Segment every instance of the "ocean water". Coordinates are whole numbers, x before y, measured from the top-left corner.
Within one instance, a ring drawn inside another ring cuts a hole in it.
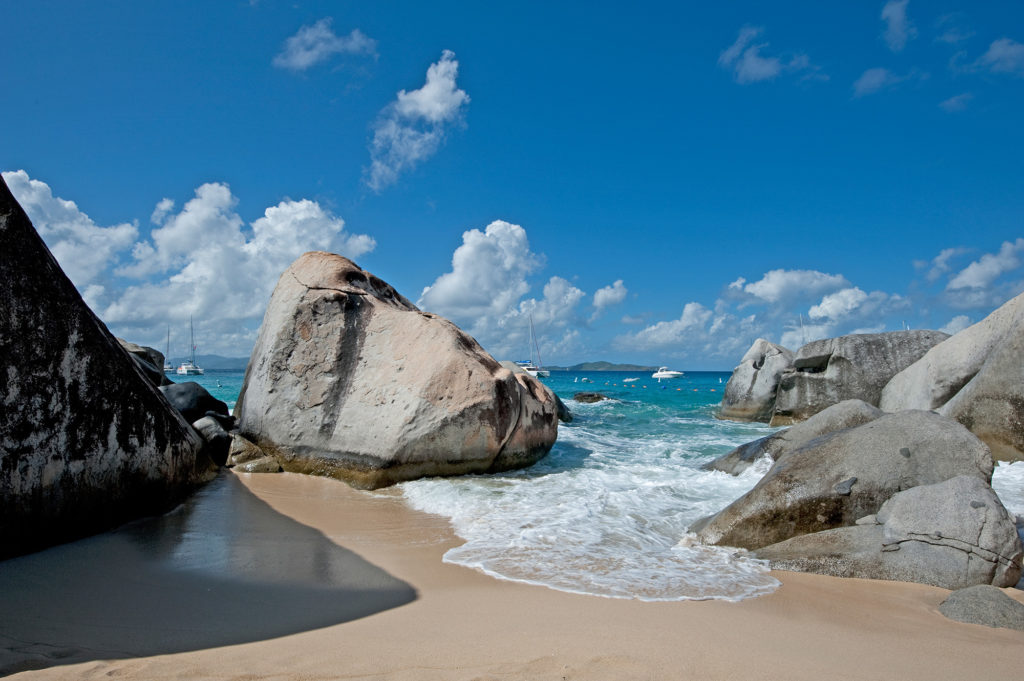
[[[689,372],[682,378],[658,382],[642,372],[555,372],[543,381],[568,405],[575,417],[571,424],[559,424],[559,438],[547,458],[527,469],[500,474],[419,480],[398,485],[403,500],[415,509],[445,516],[464,543],[446,552],[444,561],[478,569],[496,578],[535,584],[569,592],[643,600],[742,599],[771,592],[779,585],[763,564],[739,549],[701,546],[686,530],[695,520],[720,510],[754,486],[770,465],[762,460],[739,476],[701,470],[702,465],[740,445],[776,431],[763,424],[740,424],[714,418],[729,372]],[[1024,516],[1024,462],[997,464],[992,485],[1011,513]],[[174,380],[195,380],[233,409],[245,374],[239,371],[209,371],[202,377],[170,377]],[[590,404],[576,403],[571,397],[582,390],[600,392],[614,399]]]

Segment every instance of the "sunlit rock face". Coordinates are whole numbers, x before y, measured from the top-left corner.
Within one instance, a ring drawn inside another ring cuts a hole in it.
[[[281,277],[270,300],[235,409],[240,433],[290,471],[335,477],[359,487],[375,488],[418,477],[499,471],[530,465],[548,453],[557,435],[557,407],[553,394],[535,378],[503,368],[470,337],[446,319],[420,311],[388,284],[341,256],[313,251],[300,257]]]
[[[794,355],[792,351],[784,347],[759,338],[754,343],[734,370],[727,384],[719,414],[720,418],[728,420],[770,422],[775,407],[776,394],[780,378],[785,371],[792,370]]]
[[[962,423],[990,446],[994,459],[1007,461],[1024,460],[1024,329],[1024,293],[1004,304],[981,321],[959,332],[931,349],[917,361],[893,377],[883,390],[879,406],[886,411],[905,409],[933,409]]]
[[[771,426],[784,426],[804,420],[827,407],[847,399],[858,399],[875,406],[879,405],[883,389],[892,377],[919,359],[931,348],[949,337],[944,332],[925,330],[915,330],[873,334],[855,334],[811,342],[799,348],[793,361],[793,369],[785,372],[779,380]]]
[[[133,518],[169,509],[209,474],[210,462],[199,453],[200,439],[157,390],[123,348],[85,304],[63,272],[4,183],[0,182],[0,378],[0,558],[22,553],[112,527]]]

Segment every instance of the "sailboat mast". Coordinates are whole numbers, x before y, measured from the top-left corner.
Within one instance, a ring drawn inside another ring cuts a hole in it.
[[[536,353],[536,364],[533,365],[540,369],[543,365],[539,351],[539,347],[537,343],[532,315],[531,313],[530,318],[530,332],[532,345],[531,352],[531,364],[533,357],[533,353]]]

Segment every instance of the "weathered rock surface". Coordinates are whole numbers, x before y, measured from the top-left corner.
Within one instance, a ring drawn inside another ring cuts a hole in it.
[[[174,505],[208,475],[210,462],[199,455],[200,439],[178,413],[173,410],[87,306],[41,240],[4,182],[0,180],[0,353],[0,509],[0,559],[103,530],[139,516],[162,512]]]
[[[719,470],[736,475],[744,471],[755,461],[766,456],[776,461],[783,453],[803,446],[814,439],[830,433],[866,423],[883,415],[883,411],[860,400],[845,400],[814,415],[807,420],[776,433],[742,445],[704,466],[704,470]]]
[[[222,466],[226,463],[232,442],[232,437],[222,426],[220,422],[211,416],[205,416],[191,424],[194,429],[203,441],[203,451],[217,466]]]
[[[897,493],[883,505],[875,517],[875,522],[799,536],[758,550],[756,556],[770,561],[773,568],[813,572],[836,576],[909,581],[956,589],[978,584],[991,584],[1002,587],[1016,584],[1021,574],[1022,547],[1014,522],[986,482],[974,476],[959,476],[937,484],[923,485]]]
[[[240,435],[233,435],[228,457],[228,465],[233,467],[235,471],[253,473],[277,473],[283,470],[275,457],[268,455],[257,446]]]
[[[1024,293],[1003,305],[980,322],[959,332],[931,349],[919,360],[892,378],[883,391],[879,406],[888,411],[910,408],[935,410],[961,422],[991,447],[994,459],[1012,461],[1024,459],[1024,328]]]
[[[931,348],[950,336],[938,331],[901,331],[876,334],[855,334],[811,342],[800,348],[793,361],[794,370],[784,372],[780,378],[771,425],[782,426],[802,421],[831,405],[847,399],[859,399],[878,407],[883,389],[893,376],[918,360]]]
[[[610,398],[601,393],[584,391],[575,393],[573,397],[574,401],[582,403],[593,403],[610,399]]]
[[[1006,628],[1024,631],[1024,605],[1009,596],[999,588],[988,585],[977,585],[954,591],[939,605],[939,611],[949,619],[996,628]]]
[[[719,413],[719,418],[738,421],[749,421],[770,422],[775,407],[776,394],[780,378],[783,373],[793,369],[794,354],[791,350],[763,339],[759,338],[745,354],[740,363],[734,370],[727,384]]]
[[[152,383],[158,386],[171,384],[172,382],[163,371],[164,355],[153,348],[136,344],[121,338],[116,338],[121,347],[129,353]]]
[[[204,417],[210,412],[228,417],[230,413],[226,403],[214,397],[203,387],[197,383],[189,381],[181,383],[172,383],[159,389],[174,408],[178,410],[187,421],[192,423]]]
[[[445,319],[420,311],[389,285],[341,256],[316,251],[301,256],[281,277],[269,303],[235,410],[241,434],[279,461],[284,470],[336,477],[359,487],[374,488],[424,476],[500,471],[530,465],[547,454],[557,435],[556,405],[552,393],[535,378],[504,369],[471,338]]]
[[[570,423],[573,419],[573,415],[569,409],[559,397],[552,391],[548,389],[552,396],[555,402],[557,411],[557,416],[559,421],[565,423]],[[503,367],[515,373],[528,375],[526,371],[516,362],[503,360],[498,363]],[[548,387],[541,382],[541,386]]]
[[[993,466],[988,448],[959,423],[931,412],[907,411],[882,416],[872,421],[811,440],[803,446],[782,455],[754,488],[714,516],[698,521],[691,529],[706,543],[756,549],[796,536],[854,524],[857,519],[878,512],[880,506],[897,492],[921,485],[937,483],[961,475],[973,476],[989,484]]]

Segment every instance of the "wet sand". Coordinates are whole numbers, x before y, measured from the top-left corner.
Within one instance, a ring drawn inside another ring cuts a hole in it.
[[[101,546],[75,553],[76,544],[21,559],[38,561],[11,572],[10,561],[0,564],[0,585],[21,600],[0,599],[0,660],[24,660],[47,668],[21,672],[13,678],[264,679],[914,679],[1017,678],[1024,663],[1024,633],[947,621],[936,608],[949,592],[919,585],[776,572],[784,586],[771,595],[738,603],[706,602],[647,603],[575,595],[499,580],[440,561],[445,550],[458,543],[444,519],[411,511],[394,495],[358,492],[333,481],[294,475],[228,475],[208,496],[230,498],[220,512],[228,527],[202,521],[205,512],[194,510],[182,541],[179,528],[168,527],[153,541],[153,528],[133,526],[144,539],[140,547],[110,550],[108,535],[88,541]],[[116,589],[90,591],[106,577],[120,588],[130,586],[114,609],[104,605]],[[88,593],[72,608],[67,607],[68,590],[55,589],[63,580]],[[207,639],[165,626],[170,612],[176,627],[199,629]],[[140,565],[151,570],[131,584]],[[1021,591],[1006,591],[1024,603]]]

